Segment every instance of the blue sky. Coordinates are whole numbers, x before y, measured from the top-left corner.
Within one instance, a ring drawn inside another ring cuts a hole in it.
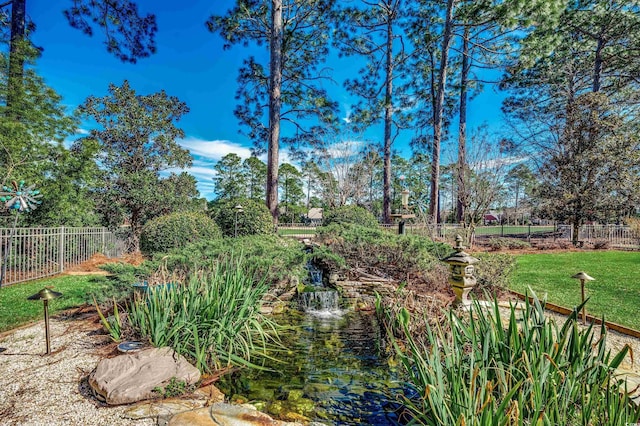
[[[239,127],[234,114],[237,71],[245,57],[252,53],[250,49],[236,46],[224,51],[220,36],[209,32],[203,24],[211,14],[223,14],[234,4],[229,0],[186,0],[179,4],[174,1],[138,1],[140,11],[155,13],[158,25],[156,54],[148,58],[140,59],[137,64],[125,64],[106,52],[100,33],[90,38],[69,26],[61,11],[71,1],[57,2],[51,7],[51,0],[27,0],[27,14],[37,26],[33,42],[45,49],[36,67],[48,84],[63,96],[63,101],[72,111],[90,95],[105,96],[109,83],[121,84],[126,78],[137,93],[146,94],[164,90],[170,95],[176,96],[190,107],[190,112],[178,124],[186,132],[186,139],[179,142],[193,154],[195,164],[189,171],[198,179],[198,188],[204,197],[213,198],[213,164],[224,155],[234,152],[244,158],[250,155],[251,143],[242,135],[238,133]],[[502,96],[489,87],[470,103],[469,124],[471,128],[486,122],[495,132],[501,125],[500,103]],[[327,65],[335,70],[334,78],[338,81],[357,72],[358,61],[337,58]],[[351,100],[339,84],[327,84],[327,88],[341,106],[341,115],[346,116]],[[393,147],[406,156],[411,155],[406,139],[397,141]],[[378,133],[374,131],[367,136],[375,138]],[[448,158],[445,152],[442,159],[446,162]]]

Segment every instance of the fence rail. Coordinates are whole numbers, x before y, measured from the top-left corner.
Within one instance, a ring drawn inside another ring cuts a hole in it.
[[[522,238],[532,238],[551,237],[557,239],[572,241],[573,237],[573,231],[571,225],[488,225],[476,227],[471,238],[472,245],[479,238],[507,237]],[[581,245],[587,244],[592,245],[607,242],[610,247],[626,249],[640,249],[640,236],[633,233],[629,226],[619,225],[582,225],[579,232],[578,240]],[[459,233],[464,234],[466,230],[457,224],[440,224],[436,225],[414,224],[405,224],[404,233],[411,235],[421,235],[433,238],[445,239],[450,238]],[[316,226],[303,224],[280,224],[277,231],[280,235],[300,238],[311,237],[315,235]],[[394,233],[398,232],[398,224],[380,224],[380,228]]]
[[[624,225],[584,225],[579,228],[577,240],[580,245],[589,244],[597,245],[606,242],[611,247],[625,249],[636,249],[640,248],[640,236],[629,227]],[[558,231],[562,233],[562,237],[573,241],[573,228],[569,225],[558,225]]]
[[[0,228],[0,265],[5,268],[6,272],[2,285],[8,285],[58,274],[87,260],[96,253],[101,253],[108,257],[118,257],[124,253],[124,242],[112,232],[103,227],[57,227],[55,228],[16,228],[12,238],[12,228]],[[7,264],[3,264],[6,254]]]

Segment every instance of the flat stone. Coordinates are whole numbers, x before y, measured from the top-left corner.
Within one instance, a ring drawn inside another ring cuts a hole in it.
[[[193,386],[200,378],[200,372],[182,356],[176,353],[170,348],[151,348],[132,354],[126,354],[111,358],[101,360],[94,371],[89,375],[89,383],[98,398],[112,405],[127,404],[153,398],[158,396],[153,390],[158,387],[165,387],[173,378]]]
[[[213,385],[209,385],[198,389],[194,392],[194,396],[196,397],[205,399],[208,405],[215,403],[223,402],[225,398],[224,392],[223,394],[218,388]]]
[[[247,405],[235,405],[224,403],[217,403],[207,407],[174,415],[168,422],[168,426],[301,426],[301,423],[286,422],[275,420],[266,414],[256,410],[254,407]]]
[[[124,417],[131,419],[155,418],[161,416],[165,416],[174,415],[181,412],[189,411],[204,407],[207,401],[204,399],[196,399],[192,400],[176,399],[170,399],[147,402],[139,403],[128,408],[124,413]]]

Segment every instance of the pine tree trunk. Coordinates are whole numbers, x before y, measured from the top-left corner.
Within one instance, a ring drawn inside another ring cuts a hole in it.
[[[440,167],[440,148],[442,133],[442,121],[444,105],[444,100],[446,85],[449,51],[452,35],[452,16],[454,0],[448,0],[446,13],[444,33],[442,41],[440,67],[438,78],[437,93],[435,101],[434,122],[434,133],[431,174],[430,207],[430,215],[433,223],[437,223],[439,219],[439,189]]]
[[[272,31],[270,43],[270,82],[269,105],[269,135],[268,148],[267,171],[266,203],[273,217],[274,225],[277,225],[278,219],[278,178],[279,144],[281,104],[282,64],[283,25],[282,10],[282,0],[272,0],[272,8],[271,12],[272,24]]]
[[[24,52],[25,28],[26,0],[12,0],[11,27],[11,32],[9,54],[9,67],[6,108],[9,114],[18,117],[13,111],[19,102],[21,95],[23,83],[24,67]]]
[[[393,44],[393,28],[391,18],[387,23],[386,63],[385,98],[384,141],[384,162],[383,185],[383,220],[385,224],[391,224],[391,160],[392,126],[393,106],[392,102],[393,88],[393,54],[392,50]]]
[[[459,224],[463,221],[467,200],[465,175],[466,167],[466,135],[467,113],[467,100],[468,78],[470,65],[469,54],[469,26],[467,25],[464,30],[463,39],[462,58],[460,82],[460,101],[459,122],[457,176],[458,191],[457,198],[456,220]]]

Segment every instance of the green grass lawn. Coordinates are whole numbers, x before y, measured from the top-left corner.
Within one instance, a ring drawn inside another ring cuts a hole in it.
[[[571,308],[580,304],[580,281],[569,277],[582,270],[597,280],[586,283],[586,294],[590,299],[586,306],[588,313],[601,317],[603,314],[607,320],[640,330],[640,253],[619,251],[589,251],[587,252],[576,252],[518,255],[517,260],[517,267],[511,278],[511,289],[523,293],[530,287],[541,298],[546,294],[549,302]]]
[[[282,236],[297,235],[308,235],[313,236],[316,232],[315,228],[279,228],[278,231],[278,235]]]
[[[87,275],[89,276],[61,276],[24,283],[20,283],[10,286],[0,288],[0,332],[6,331],[24,324],[43,318],[43,302],[27,300],[28,297],[36,293],[46,286],[53,286],[53,290],[62,293],[62,297],[49,301],[50,314],[91,302],[91,294],[99,292],[104,286],[110,284],[105,276]]]

